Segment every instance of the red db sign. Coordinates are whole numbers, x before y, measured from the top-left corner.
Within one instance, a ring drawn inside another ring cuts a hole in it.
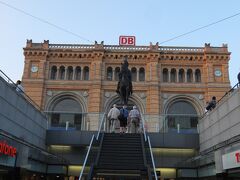
[[[134,46],[135,46],[135,36],[120,36],[119,39],[119,45]]]

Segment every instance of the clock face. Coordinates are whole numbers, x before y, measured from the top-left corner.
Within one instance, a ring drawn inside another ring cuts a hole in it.
[[[219,77],[219,76],[223,75],[222,74],[221,70],[215,70],[215,76]]]
[[[34,73],[38,71],[38,67],[36,66],[32,66],[31,68],[31,72],[35,72]]]

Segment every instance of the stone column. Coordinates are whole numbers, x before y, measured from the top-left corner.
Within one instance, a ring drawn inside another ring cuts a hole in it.
[[[196,83],[195,73],[195,69],[194,68],[192,73],[193,77],[193,83]]]
[[[115,79],[115,69],[113,67],[112,74],[112,81],[116,80]]]
[[[73,75],[72,80],[75,80],[76,78],[76,67],[73,67]]]
[[[83,80],[83,74],[84,68],[85,67],[81,68],[81,75],[80,80]]]
[[[179,69],[176,69],[176,82],[179,82]]]
[[[139,79],[139,68],[137,68],[137,75],[136,80],[138,83]]]

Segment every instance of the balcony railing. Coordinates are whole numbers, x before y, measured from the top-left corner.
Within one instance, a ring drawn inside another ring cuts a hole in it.
[[[193,134],[198,133],[198,122],[199,116],[195,114],[169,114],[159,115],[143,114],[141,119],[145,119],[144,128],[147,132],[166,133],[178,133]],[[84,131],[93,130],[99,128],[95,125],[96,127],[90,127],[90,123],[91,124],[98,124],[102,118],[104,113],[90,113],[74,112],[54,111],[56,112],[50,111],[44,111],[48,114],[49,124],[48,129],[53,130],[80,130]],[[109,132],[110,127],[109,126],[110,124],[108,118],[103,126],[105,132]],[[119,121],[117,124],[117,128],[116,132],[118,131],[119,125]],[[141,120],[139,128],[143,122]],[[130,128],[130,124],[129,122],[128,128]]]

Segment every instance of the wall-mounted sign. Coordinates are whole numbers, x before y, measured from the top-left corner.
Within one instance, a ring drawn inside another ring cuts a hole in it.
[[[233,168],[240,167],[240,150],[239,150],[237,151],[236,151],[229,153],[223,155],[222,158],[223,165],[223,169],[229,169]]]
[[[120,36],[119,39],[119,45],[131,46],[135,46],[136,39],[135,36]]]
[[[6,141],[0,141],[0,156],[1,154],[9,156],[14,157],[16,156],[17,150],[15,147],[8,145]]]

